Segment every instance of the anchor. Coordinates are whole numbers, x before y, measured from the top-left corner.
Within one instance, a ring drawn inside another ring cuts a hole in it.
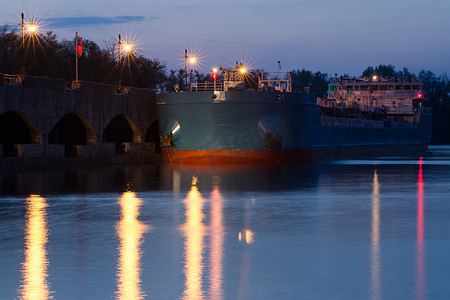
[[[173,134],[171,133],[162,133],[160,137],[161,137],[161,146],[166,147],[174,147],[173,140],[172,142]]]
[[[264,146],[267,148],[278,148],[278,147],[277,143],[279,138],[279,134],[276,134],[275,136],[271,133],[267,132],[265,136],[266,145]]]

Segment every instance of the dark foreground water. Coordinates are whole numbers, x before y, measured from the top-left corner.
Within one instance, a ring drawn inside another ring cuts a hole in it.
[[[68,171],[38,172],[0,175],[0,299],[138,299],[142,298],[155,299],[450,299],[450,147],[431,147],[429,155],[422,157],[384,158],[338,161],[291,168],[229,169],[173,169],[169,166],[119,166]]]

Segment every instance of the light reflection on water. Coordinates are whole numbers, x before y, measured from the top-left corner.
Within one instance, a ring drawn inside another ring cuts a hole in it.
[[[117,280],[118,290],[116,293],[118,299],[143,299],[145,294],[142,288],[141,277],[141,267],[140,260],[142,252],[140,248],[141,246],[144,233],[149,230],[149,227],[138,220],[139,212],[142,201],[132,191],[126,191],[119,200],[121,208],[121,218],[117,225],[117,232],[120,242],[118,249],[119,254],[117,272]]]
[[[372,244],[371,247],[371,299],[382,299],[381,294],[380,271],[381,268],[380,261],[380,211],[379,186],[378,175],[376,169],[375,169],[373,177],[372,207],[372,228],[371,239]]]
[[[397,165],[392,158],[334,162],[293,168],[264,168],[252,170],[193,169],[174,169],[166,165],[155,167],[115,167],[110,169],[39,173],[40,177],[22,174],[16,183],[11,184],[11,176],[1,179],[2,189],[16,196],[0,196],[0,265],[0,299],[22,298],[27,299],[104,299],[109,298],[128,299],[369,299],[432,299],[450,296],[450,289],[446,284],[446,275],[450,270],[446,257],[450,250],[448,216],[450,212],[450,204],[447,199],[450,192],[448,163],[438,163],[450,160],[450,146],[432,157],[399,159]],[[39,193],[23,196],[30,188],[27,182],[34,182],[32,189]],[[16,233],[25,231],[25,246],[23,236]],[[56,183],[52,190],[50,182]]]
[[[223,296],[223,267],[224,251],[225,229],[223,222],[223,209],[225,200],[220,193],[217,185],[215,185],[210,197],[211,207],[210,236],[211,236],[210,251],[210,282],[209,299],[221,299]]]
[[[203,261],[204,245],[204,240],[206,232],[205,226],[203,223],[204,218],[203,209],[203,205],[205,201],[199,192],[197,186],[196,186],[198,178],[193,176],[192,181],[192,186],[184,202],[186,207],[186,223],[182,226],[182,230],[185,240],[184,246],[185,264],[184,268],[185,280],[185,289],[183,293],[183,299],[203,299],[204,293],[202,283],[204,265]]]
[[[416,294],[418,299],[425,299],[426,286],[425,283],[425,262],[424,257],[425,253],[424,236],[425,225],[424,216],[424,186],[425,184],[423,178],[422,160],[420,160],[419,165],[419,170],[417,186],[418,187],[417,196],[417,239],[416,262],[417,266],[416,273]]]
[[[22,283],[19,291],[21,299],[47,299],[51,298],[50,285],[48,281],[48,263],[46,245],[48,241],[48,230],[46,218],[47,215],[46,210],[48,206],[45,199],[37,195],[30,195],[26,200],[26,204],[27,212],[25,217],[26,221],[25,232],[25,259],[22,270]]]
[[[217,185],[215,185],[208,200],[204,199],[198,190],[197,184],[198,178],[194,176],[192,179],[192,185],[188,194],[184,200],[186,220],[181,229],[185,240],[184,245],[184,261],[185,289],[183,293],[183,299],[222,299],[223,295],[223,264],[224,250],[225,228],[223,222],[223,207],[225,199],[221,195],[218,189]],[[209,294],[206,293],[206,287],[207,283],[203,274],[206,267],[204,261],[206,255],[209,255],[208,281],[209,285]],[[209,226],[204,224],[205,214],[202,212],[207,201],[210,207],[210,222]],[[206,253],[205,240],[209,235],[209,253]]]
[[[248,244],[252,244],[254,241],[254,233],[250,228],[250,223],[249,218],[251,207],[254,206],[255,200],[256,199],[250,199],[252,200],[247,200],[245,201],[244,222],[244,228],[240,231],[238,235],[238,239],[240,242],[244,242]]]

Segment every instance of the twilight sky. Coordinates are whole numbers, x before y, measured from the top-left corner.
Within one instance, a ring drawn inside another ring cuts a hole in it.
[[[27,17],[35,17],[45,22],[45,29],[54,31],[58,40],[74,38],[76,30],[84,38],[94,41],[102,47],[105,41],[116,40],[119,33],[123,36],[133,38],[139,45],[140,53],[149,58],[157,58],[166,63],[168,70],[184,66],[184,48],[202,55],[200,71],[207,72],[213,65],[233,66],[236,60],[243,61],[255,68],[277,72],[277,61],[281,61],[282,70],[304,69],[329,73],[360,75],[367,66],[376,66],[380,64],[393,64],[397,70],[407,66],[411,72],[416,73],[423,69],[430,70],[439,75],[450,71],[450,0],[340,0],[239,0],[194,0],[190,1],[158,0],[76,0],[72,1],[46,0],[2,1],[0,12],[0,25],[14,25],[20,23],[20,13],[24,12]]]

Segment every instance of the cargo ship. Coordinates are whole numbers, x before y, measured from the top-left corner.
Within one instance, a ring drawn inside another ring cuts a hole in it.
[[[292,92],[291,72],[247,72],[243,66],[236,63],[236,68],[222,69],[213,73],[213,82],[193,82],[190,88],[182,91],[176,85],[173,92],[164,92],[157,95],[157,105],[162,154],[165,161],[180,164],[205,164],[209,165],[299,162],[318,159],[373,156],[426,151],[431,137],[432,110],[424,105],[428,102],[423,96],[421,83],[418,79],[373,77],[367,78],[336,78],[329,84],[328,97],[318,98],[307,90],[300,92]]]

